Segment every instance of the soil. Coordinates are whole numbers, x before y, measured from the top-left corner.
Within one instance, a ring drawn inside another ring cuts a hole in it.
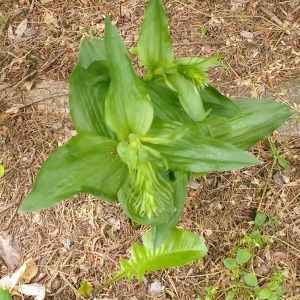
[[[0,278],[9,275],[31,257],[38,266],[37,275],[30,281],[46,286],[46,299],[80,299],[77,289],[85,279],[94,287],[90,299],[194,299],[205,294],[204,287],[214,286],[221,292],[217,299],[225,299],[225,291],[230,285],[230,275],[222,263],[230,255],[242,236],[252,230],[255,213],[259,206],[270,220],[278,219],[274,226],[263,226],[262,233],[269,236],[271,240],[268,246],[257,250],[253,263],[254,270],[259,276],[261,287],[268,282],[272,273],[280,269],[286,277],[284,299],[300,299],[300,145],[299,122],[300,28],[300,1],[250,1],[242,0],[220,1],[170,0],[164,2],[169,21],[175,55],[180,56],[224,54],[227,68],[215,68],[210,74],[212,84],[225,94],[235,99],[243,97],[272,98],[290,105],[295,113],[288,125],[275,132],[270,138],[279,153],[288,163],[286,170],[274,162],[268,141],[263,141],[249,150],[262,161],[262,165],[231,172],[213,173],[200,180],[191,181],[184,213],[178,225],[202,236],[210,250],[203,260],[181,268],[160,271],[145,276],[142,282],[122,280],[101,290],[103,283],[118,271],[118,259],[128,257],[131,242],[140,242],[141,233],[147,231],[146,227],[135,228],[124,214],[119,205],[100,201],[88,195],[80,195],[43,211],[24,214],[17,214],[19,205],[33,185],[35,175],[51,151],[64,143],[75,134],[68,111],[68,78],[77,60],[80,41],[87,36],[103,36],[103,16],[108,13],[129,47],[135,46],[146,0],[105,1],[87,0],[68,0],[64,1],[34,0],[0,1],[0,161],[6,170],[0,181]],[[159,295],[149,293],[149,285],[158,279],[165,288]],[[13,299],[31,299],[16,294]],[[135,62],[138,72],[143,72],[142,68]],[[201,37],[201,27],[208,31]]]

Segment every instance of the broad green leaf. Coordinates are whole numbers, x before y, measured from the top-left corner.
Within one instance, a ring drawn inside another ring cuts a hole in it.
[[[105,97],[106,95],[109,83],[105,81],[96,83],[91,85],[87,80],[89,77],[89,69],[85,69],[78,65],[77,65],[72,72],[70,80],[70,90],[69,94],[70,110],[73,124],[78,133],[87,132],[93,133],[112,138],[114,139],[115,137],[114,133],[106,126],[104,118]]]
[[[173,202],[171,181],[167,178],[165,178],[160,174],[155,166],[151,162],[139,163],[134,173],[128,181],[120,190],[118,193],[118,198],[121,205],[128,217],[138,224],[149,225],[155,225],[164,223],[175,210]]]
[[[145,143],[158,144],[164,144],[176,140],[180,138],[187,132],[188,128],[188,127],[181,123],[176,121],[171,121],[163,119],[158,118],[154,118],[150,129],[147,134],[147,135],[139,137],[140,141]]]
[[[168,88],[162,84],[160,84],[150,81],[143,81],[144,85],[149,95],[154,106],[154,112],[155,116],[164,119],[166,119],[183,123],[190,123],[193,121],[190,117],[185,111],[182,106],[177,96],[177,94],[172,91]]]
[[[199,89],[199,93],[201,97],[203,104],[205,110],[207,111],[211,108],[211,112],[210,115],[215,116],[229,118],[235,117],[239,112],[239,109],[236,104],[213,87],[209,85],[203,89]]]
[[[143,246],[136,244],[132,244],[131,256],[130,260],[121,259],[120,262],[121,270],[109,281],[110,283],[120,279],[126,277],[130,280],[136,275],[139,283],[144,275],[150,272],[168,268],[183,266],[205,256],[207,252],[207,247],[201,238],[194,233],[180,229],[174,228],[170,234],[170,235],[163,245],[155,249],[151,237],[151,233],[149,232],[144,233],[142,238]]]
[[[105,37],[104,41],[110,69],[111,81],[107,95],[105,109],[105,115],[107,124],[117,135],[120,140],[126,140],[129,133],[143,135],[147,133],[151,125],[154,111],[150,98],[143,84],[134,71],[126,48],[120,36],[107,17],[106,19],[105,24]]]
[[[91,285],[88,281],[84,281],[82,282],[81,282],[80,286],[77,291],[78,291],[78,294],[84,297],[88,297],[89,295],[93,290],[92,286]]]
[[[137,50],[139,58],[142,63],[147,69],[148,77],[151,78],[154,71],[158,69],[162,69],[169,65],[173,62],[173,56],[171,40],[168,30],[168,23],[167,18],[162,5],[162,0],[149,0],[146,8],[138,41],[138,45]]]
[[[250,286],[254,287],[258,286],[258,283],[256,275],[253,273],[244,273],[243,276],[243,278],[246,284]]]
[[[91,64],[95,61],[103,61],[107,60],[106,52],[104,44],[104,40],[99,38],[88,38],[83,40],[80,46],[79,53],[79,63],[82,67],[86,69]]]
[[[172,192],[173,200],[173,205],[175,206],[176,210],[169,218],[165,223],[159,225],[155,225],[151,226],[151,230],[152,240],[155,248],[160,247],[168,237],[171,231],[177,224],[182,214],[185,202],[187,195],[187,186],[188,178],[187,174],[176,172],[175,175],[175,180],[172,184],[173,188],[173,194]]]
[[[204,119],[206,115],[200,95],[196,86],[192,81],[186,78],[179,74],[175,74],[171,75],[165,75],[165,81],[169,88],[178,93],[178,96],[183,108],[190,117],[195,121],[200,121]]]
[[[12,300],[12,299],[8,290],[4,289],[1,287],[0,288],[0,299],[3,300]]]
[[[4,166],[1,164],[0,165],[0,179],[4,176],[5,172]]]
[[[227,269],[232,270],[236,268],[237,266],[236,260],[232,258],[227,258],[224,260],[224,264]]]
[[[203,172],[220,171],[237,169],[243,167],[257,164],[261,162],[247,153],[229,144],[189,131],[185,136],[180,139],[164,145],[151,145],[152,148],[160,152],[167,161],[170,169],[177,171],[196,172],[194,173]]]
[[[266,219],[266,215],[261,211],[257,211],[254,222],[255,227],[257,228],[261,227],[261,226],[265,221]]]
[[[240,265],[241,264],[243,264],[247,262],[251,259],[252,255],[252,253],[247,249],[238,249],[236,259],[236,263]]]
[[[208,128],[209,127],[212,137],[232,144],[241,149],[247,149],[253,145],[269,136],[272,132],[286,121],[292,114],[292,110],[287,106],[271,100],[257,99],[249,100],[240,100],[235,102],[240,111],[239,115],[231,119],[218,118],[206,119]]]
[[[43,209],[52,206],[61,201],[79,193],[89,193],[101,198],[109,200],[116,200],[118,191],[125,181],[127,174],[127,166],[121,161],[116,152],[117,142],[106,138],[91,134],[80,134],[71,139],[67,144],[58,148],[47,158],[37,176],[33,188],[21,205],[19,212],[25,212]]]

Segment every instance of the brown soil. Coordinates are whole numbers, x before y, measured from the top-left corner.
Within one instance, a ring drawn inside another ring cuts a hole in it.
[[[222,262],[231,253],[241,237],[247,232],[251,232],[253,218],[259,206],[268,217],[275,216],[279,221],[277,225],[263,227],[263,233],[271,237],[271,244],[257,252],[252,265],[258,271],[265,265],[268,270],[258,278],[261,285],[267,283],[272,273],[280,268],[287,278],[284,299],[300,299],[300,209],[299,198],[300,174],[299,137],[285,132],[276,133],[271,137],[278,151],[288,162],[288,168],[284,170],[277,164],[272,168],[273,161],[267,140],[252,148],[251,152],[263,161],[263,165],[232,172],[212,174],[197,182],[196,189],[190,188],[185,210],[179,225],[204,237],[210,251],[203,261],[181,268],[157,272],[146,276],[142,283],[120,281],[99,292],[102,284],[118,270],[118,262],[121,257],[128,257],[131,243],[140,241],[140,236],[147,228],[134,228],[122,211],[119,205],[102,202],[90,196],[80,195],[44,211],[19,215],[16,210],[32,186],[36,173],[50,152],[70,138],[74,133],[68,113],[57,112],[51,105],[41,107],[24,103],[25,94],[43,80],[67,81],[77,59],[80,41],[88,35],[103,36],[103,15],[108,12],[129,47],[135,46],[146,0],[103,1],[89,0],[50,1],[43,5],[39,0],[0,1],[0,162],[5,166],[5,175],[0,181],[0,233],[11,236],[21,251],[22,256],[19,265],[32,256],[39,268],[38,275],[31,281],[45,284],[47,291],[46,299],[79,299],[76,291],[82,281],[86,280],[95,288],[91,299],[193,299],[204,295],[204,287],[212,285],[223,291],[230,285],[230,277]],[[246,96],[264,97],[267,91],[274,91],[279,82],[300,76],[300,1],[219,1],[169,0],[164,2],[169,19],[175,54],[179,56],[196,55],[201,57],[223,52],[228,68],[224,69],[219,68],[210,73],[212,84],[233,98]],[[9,37],[10,25],[14,33],[16,28],[25,17],[28,21],[28,38],[24,35],[18,40]],[[165,287],[165,292],[157,296],[148,294],[149,284],[158,278]],[[290,104],[299,118],[299,105],[294,103],[282,93],[277,92],[276,99]],[[0,279],[13,272],[0,258]],[[208,30],[202,39],[199,32],[203,26]],[[222,292],[218,299],[226,299]],[[236,9],[232,3],[241,3]],[[23,296],[13,299],[28,299]]]

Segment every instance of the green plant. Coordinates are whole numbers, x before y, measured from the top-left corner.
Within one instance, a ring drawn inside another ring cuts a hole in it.
[[[0,179],[4,176],[5,172],[4,166],[0,163]]]
[[[0,287],[0,299],[3,300],[12,300],[11,296],[8,290],[4,289],[5,288]]]
[[[137,46],[134,50],[147,71],[143,79],[134,72],[127,50],[120,36],[107,16],[105,22],[105,39],[91,38],[82,42],[79,53],[79,60],[71,75],[70,84],[70,110],[73,123],[78,134],[67,143],[54,151],[46,160],[36,178],[34,186],[23,202],[19,211],[24,212],[47,208],[78,193],[89,193],[108,201],[118,201],[129,218],[136,223],[150,226],[152,231],[143,237],[143,247],[133,245],[133,257],[129,262],[121,261],[121,270],[115,278],[127,277],[132,279],[134,269],[129,266],[141,266],[137,271],[139,280],[144,273],[166,267],[179,266],[201,257],[207,252],[202,240],[189,232],[174,228],[182,213],[186,196],[186,189],[189,178],[194,174],[201,174],[206,172],[230,170],[260,163],[260,161],[243,151],[269,135],[291,115],[291,110],[278,102],[264,100],[239,100],[234,102],[220,93],[208,83],[207,69],[211,67],[221,66],[221,56],[213,56],[208,58],[186,57],[174,59],[167,21],[161,0],[149,0],[146,10]],[[189,260],[184,259],[177,253],[189,253],[191,243],[196,250]],[[166,261],[156,258],[165,254]],[[146,265],[142,259],[149,259],[150,264]]]
[[[282,284],[286,279],[281,271],[276,271],[269,279],[268,283],[264,282],[263,287],[260,286],[258,278],[254,272],[249,270],[253,269],[253,265],[252,261],[255,254],[255,250],[263,248],[270,244],[270,237],[264,235],[258,230],[266,220],[264,212],[258,211],[255,218],[254,225],[254,229],[250,234],[246,234],[242,237],[232,254],[233,257],[229,257],[224,260],[224,265],[230,272],[230,278],[231,280],[230,287],[219,291],[212,285],[205,289],[207,295],[201,300],[210,300],[217,299],[221,294],[226,295],[226,300],[231,300],[238,296],[242,296],[245,299],[254,299],[261,300],[265,299],[272,300],[279,300],[284,293],[284,290]]]

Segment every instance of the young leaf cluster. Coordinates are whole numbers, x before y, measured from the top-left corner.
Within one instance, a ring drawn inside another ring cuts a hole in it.
[[[230,271],[231,281],[230,287],[224,291],[219,291],[213,286],[206,287],[206,296],[201,300],[212,300],[219,296],[221,292],[226,295],[226,300],[232,300],[241,295],[245,299],[256,299],[261,300],[265,299],[272,300],[279,300],[284,293],[284,290],[282,285],[285,280],[285,278],[281,271],[276,271],[270,278],[268,283],[264,283],[262,287],[256,274],[252,271],[248,271],[253,264],[252,261],[255,255],[255,250],[266,247],[270,242],[270,237],[262,235],[259,229],[265,221],[266,217],[264,213],[260,211],[258,211],[255,218],[254,225],[254,230],[249,234],[245,234],[240,241],[238,245],[234,250],[233,257],[229,257],[224,260],[224,266]]]

